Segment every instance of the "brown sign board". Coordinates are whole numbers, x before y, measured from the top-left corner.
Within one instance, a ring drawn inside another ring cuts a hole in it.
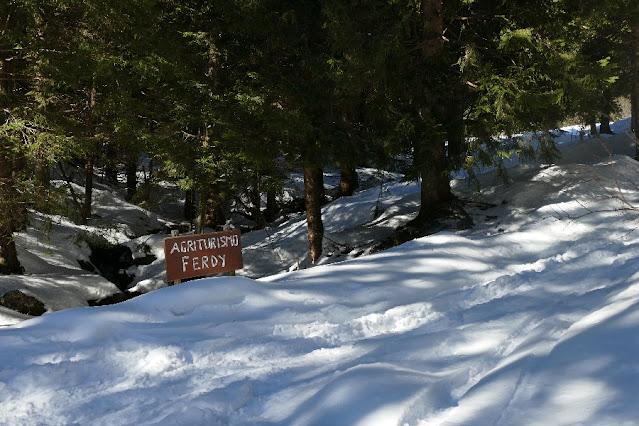
[[[227,231],[205,234],[186,235],[166,238],[163,240],[164,244],[165,262],[168,281],[173,281],[242,269],[243,265],[241,243],[239,230]]]

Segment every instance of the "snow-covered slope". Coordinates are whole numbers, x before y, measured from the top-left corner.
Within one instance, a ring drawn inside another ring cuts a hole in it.
[[[483,192],[477,195],[459,183],[456,192],[479,203],[469,205],[476,225],[472,230],[434,234],[377,254],[254,280],[243,277],[208,278],[158,290],[118,305],[57,311],[0,330],[0,424],[153,424],[252,425],[259,424],[340,425],[635,424],[639,416],[639,244],[639,163],[624,156],[595,155],[603,141],[594,140],[564,148],[595,160],[576,164],[566,157],[557,165],[520,167],[512,171],[512,185],[494,184],[487,175]],[[632,142],[621,137],[603,140],[617,153],[632,153]],[[353,209],[358,219],[369,207]]]

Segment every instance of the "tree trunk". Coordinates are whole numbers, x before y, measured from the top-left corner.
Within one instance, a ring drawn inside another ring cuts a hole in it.
[[[355,190],[358,186],[358,176],[355,167],[349,166],[342,163],[340,177],[340,181],[338,193],[339,196],[352,196]]]
[[[446,108],[447,120],[447,128],[446,133],[448,145],[448,164],[454,168],[458,168],[462,166],[466,159],[466,149],[464,119],[464,98],[463,89],[460,84],[453,83],[453,87],[451,91],[451,99]]]
[[[639,89],[639,84],[633,83],[631,95],[631,132],[637,137],[638,132],[639,132],[637,124],[639,123],[639,118],[638,120],[637,113],[638,109],[637,109],[639,102],[639,95],[638,97]]]
[[[44,159],[39,156],[36,158],[35,169],[35,178],[37,187],[42,190],[49,191],[51,187],[50,168],[50,164]]]
[[[137,188],[137,157],[134,155],[127,155],[126,168],[126,184],[127,192],[126,197],[127,201],[131,201],[135,195]]]
[[[424,39],[421,45],[422,53],[425,58],[437,57],[443,53],[443,32],[444,28],[443,23],[443,7],[442,0],[422,0],[422,11],[424,34]]]
[[[106,154],[104,170],[104,176],[108,184],[114,185],[118,185],[118,151],[114,144],[110,142],[105,143],[106,147]]]
[[[204,233],[206,227],[215,227],[224,223],[224,219],[221,213],[220,205],[217,194],[215,194],[209,189],[199,192],[199,198],[197,215],[195,219],[195,233],[197,234]]]
[[[450,200],[452,196],[449,177],[447,170],[445,136],[438,133],[433,129],[425,128],[423,138],[418,141],[414,151],[415,159],[418,166],[422,180],[421,185],[420,210],[416,222],[431,220],[435,214],[435,209],[438,204]],[[421,52],[426,65],[431,64],[436,64],[441,61],[444,53],[443,34],[443,7],[442,0],[422,0],[423,34],[424,39],[421,45]],[[442,98],[425,84],[424,93],[424,105],[420,109],[418,113],[423,121],[436,123],[446,116],[446,103],[437,101]]]
[[[18,227],[18,219],[25,209],[24,204],[20,203],[19,194],[15,185],[15,164],[12,152],[14,141],[5,136],[0,135],[0,274],[20,273],[24,271],[19,262],[14,237]],[[11,101],[15,96],[16,84],[12,67],[15,61],[10,59],[15,55],[12,47],[0,36],[0,93],[5,101]],[[8,6],[1,6],[0,11],[0,28],[5,29],[9,26],[10,15]],[[5,123],[9,118],[9,110],[12,106],[4,103],[0,109],[0,122]]]
[[[437,151],[429,150],[420,160],[424,165],[421,170],[420,210],[416,222],[425,222],[431,220],[436,217],[438,206],[452,199],[452,194],[449,175],[446,166],[445,147],[441,145]]]
[[[154,169],[155,171],[154,165],[155,161],[153,157],[148,158],[148,172],[145,176],[145,183],[150,182],[154,177]]]
[[[13,163],[6,153],[0,151],[0,274],[4,274],[19,273],[23,272],[22,268],[18,260],[16,247],[13,235],[17,227],[16,215],[20,211],[20,206],[13,176]],[[8,141],[4,140],[0,140],[0,150],[8,146]]]
[[[49,212],[49,205],[48,205],[51,189],[50,166],[49,162],[44,158],[42,154],[38,153],[37,152],[35,162],[35,171],[34,175],[35,179],[35,183],[34,204],[36,209],[43,212]]]
[[[206,203],[207,195],[201,191],[199,191],[199,199],[197,213],[195,219],[194,234],[200,234],[204,233],[206,225],[206,212],[207,208]]]
[[[275,221],[278,210],[277,201],[276,196],[277,194],[275,189],[269,187],[267,190],[266,199],[265,220],[269,223]]]
[[[262,229],[265,227],[266,223],[261,211],[262,179],[260,171],[255,171],[253,178],[252,187],[249,191],[250,202],[252,211],[251,214],[252,218],[256,225],[257,229]]]
[[[21,194],[18,190],[15,190],[16,200],[16,209],[12,213],[14,214],[13,218],[14,222],[14,232],[19,232],[25,230],[28,225],[28,215],[27,204],[26,202],[29,197],[25,194]],[[11,168],[13,176],[12,177],[12,182],[16,184],[21,181],[20,174],[26,170],[28,166],[27,163],[27,158],[21,153],[17,154],[14,154]]]
[[[316,167],[304,167],[304,185],[306,214],[308,229],[308,236],[310,248],[311,261],[314,263],[318,260],[322,253],[322,246],[324,231],[321,215],[321,207],[323,196],[323,169]]]
[[[82,217],[81,219],[83,224],[86,224],[90,220],[92,212],[92,200],[93,180],[95,160],[95,153],[92,152],[87,155],[85,167],[85,171],[86,175],[85,180],[85,185],[84,202],[82,208]]]
[[[193,220],[195,217],[195,191],[191,189],[185,190],[185,196],[184,215],[185,219],[189,221]]]
[[[84,201],[81,213],[81,221],[84,225],[90,220],[92,212],[92,202],[93,180],[96,156],[99,151],[99,142],[95,139],[94,143],[87,155],[85,166],[85,188]],[[96,138],[96,127],[95,123],[94,112],[97,100],[96,78],[94,73],[93,77],[92,86],[89,92],[88,109],[88,118],[90,134],[90,137]]]
[[[613,132],[610,126],[610,117],[608,116],[601,116],[601,121],[599,133],[602,134],[613,134]]]
[[[198,194],[199,194],[197,215],[195,219],[195,233],[203,233],[206,227],[214,227],[224,224],[226,219],[222,208],[223,202],[222,203],[223,198],[215,186],[213,186],[207,182],[214,181],[214,172],[210,172],[213,177],[205,182],[200,183]]]

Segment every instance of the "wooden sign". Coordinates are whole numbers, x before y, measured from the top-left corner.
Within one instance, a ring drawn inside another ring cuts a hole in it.
[[[240,230],[234,230],[214,233],[178,236],[164,239],[165,264],[168,281],[175,281],[187,278],[197,277],[241,269],[243,265],[240,235]]]

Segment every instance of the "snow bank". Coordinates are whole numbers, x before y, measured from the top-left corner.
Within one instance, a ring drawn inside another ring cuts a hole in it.
[[[610,424],[633,424],[639,416],[639,339],[636,332],[639,326],[639,239],[635,206],[639,204],[639,165],[625,156],[588,165],[566,164],[522,169],[513,174],[514,184],[487,186],[482,194],[465,194],[482,203],[471,209],[476,228],[458,233],[444,232],[407,243],[384,252],[340,263],[274,275],[258,281],[240,277],[209,278],[159,290],[118,305],[55,312],[0,329],[0,424],[225,424],[361,425]],[[371,194],[351,216],[352,221],[363,221],[375,197]],[[397,203],[409,196],[398,185]],[[336,232],[344,226],[338,219],[328,227]]]

